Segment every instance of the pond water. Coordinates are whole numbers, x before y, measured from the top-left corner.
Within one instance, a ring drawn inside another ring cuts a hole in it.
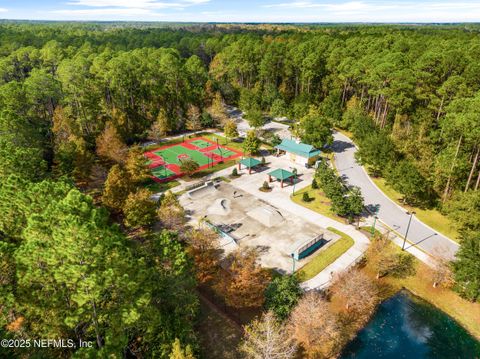
[[[342,355],[342,359],[406,358],[410,359],[433,358],[454,358],[469,359],[480,358],[480,343],[455,321],[443,312],[426,302],[405,291],[401,291],[381,304],[373,318],[354,340],[348,344]]]

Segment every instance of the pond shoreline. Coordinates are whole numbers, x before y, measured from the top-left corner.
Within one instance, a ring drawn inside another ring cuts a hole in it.
[[[442,310],[406,288],[402,288],[393,295],[387,298],[380,303],[370,319],[363,328],[359,330],[354,338],[345,345],[338,357],[345,359],[352,358],[365,358],[389,355],[398,355],[408,357],[412,352],[424,354],[416,357],[421,358],[437,353],[448,354],[466,350],[465,354],[470,352],[480,356],[480,341],[455,319]]]

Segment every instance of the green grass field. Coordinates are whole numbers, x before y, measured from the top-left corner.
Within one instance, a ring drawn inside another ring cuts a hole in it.
[[[314,277],[329,265],[339,258],[343,254],[354,244],[354,240],[346,234],[331,227],[326,228],[342,237],[330,246],[318,254],[309,262],[298,271],[297,273],[301,281],[305,281],[310,279]]]
[[[295,193],[291,198],[294,202],[320,214],[340,222],[345,222],[345,219],[337,215],[331,211],[331,201],[318,189],[311,189],[311,185],[295,192]],[[305,202],[302,200],[304,192],[307,192],[312,200],[309,202]]]

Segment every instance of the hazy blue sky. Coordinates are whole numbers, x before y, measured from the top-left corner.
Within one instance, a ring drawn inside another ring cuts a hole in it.
[[[480,21],[480,1],[462,0],[385,1],[373,0],[301,0],[297,1],[275,0],[245,0],[241,1],[209,0],[43,0],[7,0],[0,0],[0,18],[17,19],[85,20],[132,20],[155,21],[206,21],[229,22],[475,22]]]

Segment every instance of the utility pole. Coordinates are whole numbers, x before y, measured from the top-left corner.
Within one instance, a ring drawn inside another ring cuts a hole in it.
[[[407,228],[404,239],[402,246],[402,251],[406,250],[405,249],[405,246],[407,239],[408,234],[411,222],[413,215],[417,213],[414,211],[410,211],[412,212],[406,212],[407,215],[410,215],[409,220],[407,227]]]

